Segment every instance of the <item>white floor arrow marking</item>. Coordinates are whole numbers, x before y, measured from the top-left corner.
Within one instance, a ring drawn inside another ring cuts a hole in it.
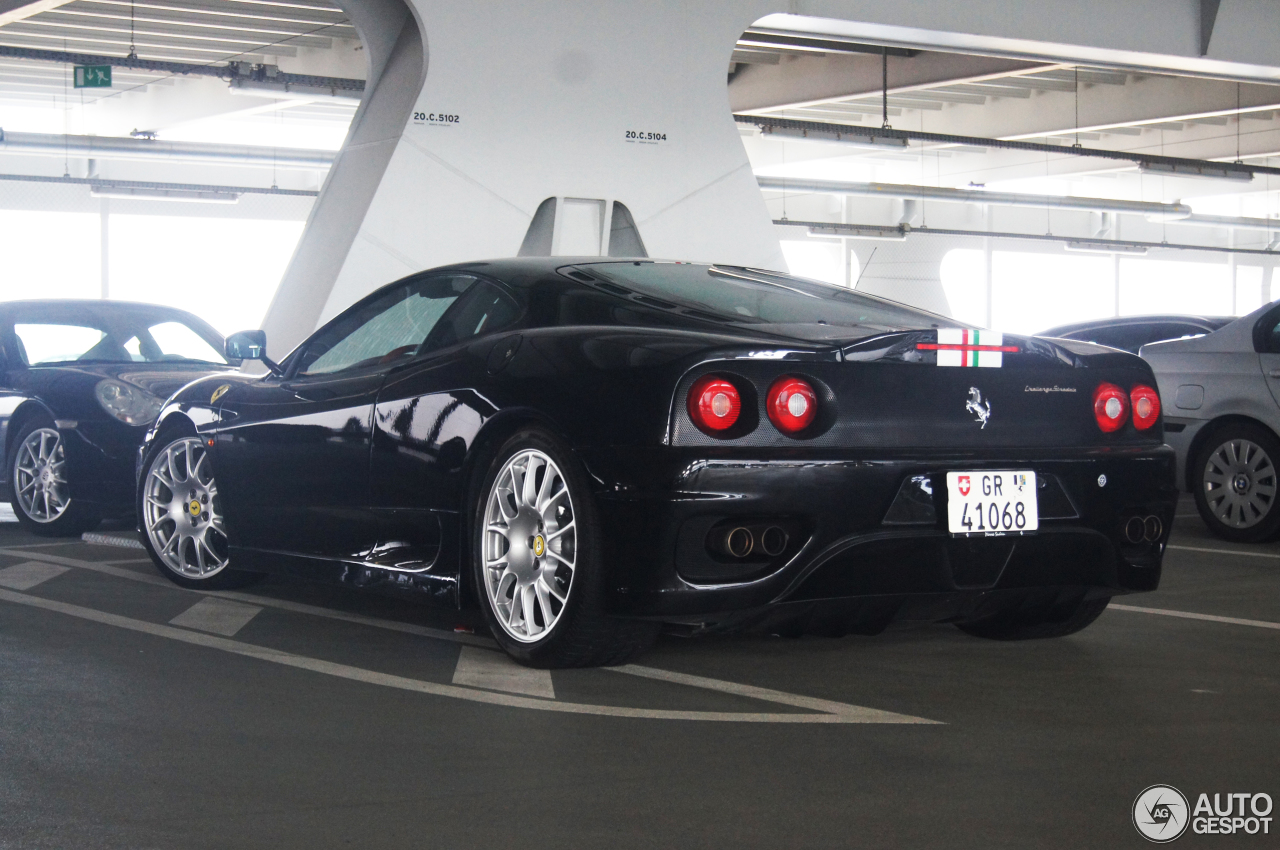
[[[207,597],[198,602],[190,608],[170,620],[172,625],[218,634],[228,638],[234,636],[258,614],[263,610],[261,607],[219,598]]]
[[[30,589],[50,579],[67,572],[69,568],[40,562],[32,561],[14,565],[0,570],[0,586],[22,591]]]
[[[556,699],[550,671],[525,667],[516,663],[501,652],[468,646],[462,646],[453,678],[452,684],[521,694],[549,699]]]

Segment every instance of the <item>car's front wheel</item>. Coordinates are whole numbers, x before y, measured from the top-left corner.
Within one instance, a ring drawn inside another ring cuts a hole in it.
[[[601,532],[586,476],[571,453],[546,431],[528,429],[515,434],[498,452],[478,492],[480,497],[473,516],[473,581],[488,626],[502,648],[517,661],[533,667],[556,668],[621,664],[648,647],[657,635],[656,624],[610,617],[604,610],[605,582],[601,552]]]
[[[231,569],[227,538],[211,456],[203,439],[196,436],[184,435],[165,441],[158,441],[144,460],[145,474],[140,483],[138,513],[143,525],[145,548],[162,574],[178,585],[193,589],[224,589],[244,586],[260,579],[259,574]]]
[[[1259,426],[1242,423],[1229,425],[1214,432],[1195,460],[1195,501],[1200,515],[1213,533],[1224,539],[1236,542],[1260,542],[1276,535],[1280,530],[1280,508],[1277,504],[1278,488],[1277,464],[1280,460],[1280,442],[1267,430]]]
[[[43,415],[27,420],[18,430],[12,441],[8,461],[9,479],[11,483],[11,503],[18,521],[29,531],[44,536],[76,536],[96,526],[100,520],[98,513],[79,499],[73,499],[71,477],[63,436],[52,421]]]

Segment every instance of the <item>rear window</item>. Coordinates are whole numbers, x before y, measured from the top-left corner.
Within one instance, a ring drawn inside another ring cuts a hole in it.
[[[75,361],[94,351],[108,335],[102,329],[79,325],[44,323],[15,324],[14,330],[28,365],[39,365],[54,362]]]
[[[625,290],[617,293],[655,308],[690,313],[730,324],[769,326],[789,334],[828,336],[821,327],[849,328],[888,332],[954,325],[950,319],[863,293],[778,273],[740,267],[650,262],[587,264],[579,267]]]
[[[27,365],[35,366],[74,362],[87,363],[119,363],[198,362],[224,365],[228,362],[219,350],[221,340],[207,328],[202,332],[175,318],[163,318],[137,310],[85,309],[60,310],[56,306],[40,312],[53,315],[48,318],[28,313],[34,321],[18,321],[11,325],[17,356]]]

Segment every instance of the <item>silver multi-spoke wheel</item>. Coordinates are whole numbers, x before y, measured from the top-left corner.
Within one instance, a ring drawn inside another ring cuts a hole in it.
[[[1204,495],[1210,511],[1222,524],[1235,529],[1251,528],[1265,519],[1274,507],[1277,489],[1277,475],[1272,459],[1262,447],[1248,439],[1238,438],[1221,443],[1208,457],[1203,476]]]
[[[13,471],[13,490],[20,508],[27,517],[38,524],[52,523],[64,515],[70,504],[69,488],[66,473],[66,459],[61,434],[52,428],[38,428],[27,435],[16,452]]]
[[[142,502],[145,530],[153,550],[169,569],[181,576],[194,579],[207,579],[222,571],[228,564],[226,533],[219,509],[218,493],[206,447],[199,437],[187,437],[172,442],[156,453],[146,473]]]
[[[524,449],[507,460],[495,478],[486,501],[482,549],[484,586],[491,608],[501,628],[516,641],[530,644],[546,636],[561,618],[572,591],[577,555],[577,535],[573,502],[563,472],[547,454],[535,449]]]

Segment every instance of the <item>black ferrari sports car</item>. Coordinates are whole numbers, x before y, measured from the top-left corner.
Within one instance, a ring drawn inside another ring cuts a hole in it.
[[[259,330],[229,336],[228,357],[262,359],[271,374],[211,376],[189,385],[170,399],[139,454],[137,498],[143,538],[160,571],[184,587],[229,587],[281,569],[358,585],[409,588],[448,605],[478,604],[497,641],[518,661],[539,667],[619,663],[647,646],[662,625],[692,632],[762,628],[779,633],[876,633],[895,620],[949,621],[976,635],[1006,639],[1065,635],[1089,625],[1116,594],[1155,589],[1175,501],[1172,451],[1163,445],[1160,403],[1150,368],[1136,356],[1080,342],[1052,342],[960,328],[948,319],[846,289],[752,268],[653,261],[549,258],[474,262],[418,273],[372,293],[317,331],[276,365]]]
[[[194,379],[231,368],[223,354],[223,338],[209,325],[185,311],[152,305],[107,301],[45,300],[0,303],[0,456],[5,460],[0,481],[19,521],[33,532],[51,535],[80,534],[108,516],[131,516],[134,502],[136,450],[167,396]]]

